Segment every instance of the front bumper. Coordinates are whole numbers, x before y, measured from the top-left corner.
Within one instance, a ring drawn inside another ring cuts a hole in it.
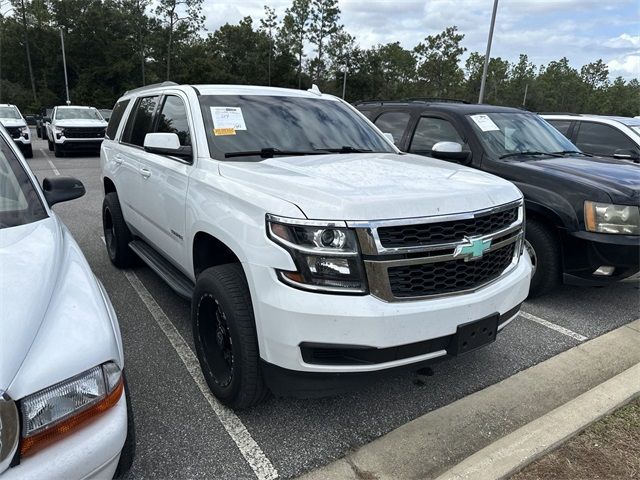
[[[326,344],[349,347],[353,346],[380,349],[399,347],[454,335],[458,326],[496,314],[505,314],[523,302],[528,295],[531,272],[531,264],[528,255],[524,253],[515,269],[497,281],[472,293],[424,300],[387,303],[370,295],[355,296],[319,294],[294,289],[280,282],[271,268],[248,264],[244,264],[252,293],[261,359],[270,365],[291,371],[314,373],[335,373],[372,372],[412,364],[446,355],[446,351],[439,351],[373,364],[328,365],[307,363],[302,356],[301,344]]]
[[[127,409],[124,393],[117,404],[104,413],[65,438],[24,459],[17,465],[0,474],[0,480],[40,480],[45,478],[56,479],[112,479],[116,469],[127,434]]]
[[[54,139],[54,143],[62,147],[66,150],[84,150],[99,149],[101,145],[104,138],[68,138],[63,136],[63,137]]]
[[[31,136],[29,135],[26,139],[23,135],[18,138],[13,138],[13,141],[19,146],[25,146],[25,147],[31,144]]]
[[[564,283],[586,285],[606,285],[628,277],[640,271],[640,236],[605,234],[580,231],[565,234],[563,243],[564,257]],[[592,274],[601,266],[607,266],[616,267],[611,276],[596,275]]]

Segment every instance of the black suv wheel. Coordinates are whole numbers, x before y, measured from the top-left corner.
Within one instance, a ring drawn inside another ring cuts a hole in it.
[[[135,257],[133,252],[129,247],[132,237],[130,232],[124,220],[117,193],[111,192],[106,194],[103,203],[102,211],[103,229],[106,247],[111,262],[118,268],[127,268],[132,264]]]
[[[543,223],[533,219],[528,219],[526,226],[525,246],[531,258],[534,269],[531,284],[529,297],[533,298],[547,293],[557,287],[560,282],[562,269],[560,252],[559,251],[559,243],[554,232],[547,226]]]

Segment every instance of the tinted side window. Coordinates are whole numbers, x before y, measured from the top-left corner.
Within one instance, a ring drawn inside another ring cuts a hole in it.
[[[566,137],[569,138],[568,134],[572,121],[568,120],[547,120],[547,122],[551,124],[554,127],[561,133]]]
[[[175,133],[179,137],[181,146],[191,146],[191,139],[189,127],[185,105],[179,97],[173,96],[167,96],[164,101],[158,121],[157,132],[168,133]]]
[[[139,146],[143,146],[144,139],[147,133],[151,132],[153,117],[158,101],[158,96],[148,97],[139,99],[129,117],[125,133],[122,140],[125,143]]]
[[[621,149],[631,149],[636,150],[636,147],[625,135],[609,125],[599,124],[591,122],[580,122],[579,130],[576,139],[576,146],[586,153],[608,156],[613,156],[616,150]]]
[[[413,153],[425,155],[430,154],[434,144],[443,141],[457,142],[464,146],[464,142],[453,126],[449,121],[443,119],[430,117],[422,117],[417,126],[411,144],[409,151]]]
[[[114,108],[107,127],[106,134],[106,138],[110,139],[114,139],[123,116],[126,109],[130,101],[131,100],[127,99],[117,103]]]
[[[401,140],[410,118],[410,114],[406,112],[386,112],[379,116],[374,123],[384,133],[391,133],[394,139],[394,143],[397,145]]]

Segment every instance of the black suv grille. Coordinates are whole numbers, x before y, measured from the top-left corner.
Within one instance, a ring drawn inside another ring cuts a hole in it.
[[[512,243],[506,246],[484,255],[481,259],[473,261],[455,260],[417,265],[392,267],[388,269],[389,282],[393,295],[397,298],[416,297],[457,292],[478,287],[497,278],[512,263],[516,243]]]
[[[20,127],[6,127],[6,129],[10,136],[15,139],[20,138],[21,134]]]
[[[378,233],[382,246],[388,248],[419,246],[433,244],[454,242],[463,240],[465,236],[469,237],[493,233],[508,227],[518,219],[518,206],[501,212],[486,214],[472,219],[460,220],[446,222],[383,227],[378,228]]]
[[[80,127],[76,127],[72,128],[64,128],[64,134],[66,138],[103,138],[105,133],[105,128],[101,127],[93,128],[95,127],[90,128]]]

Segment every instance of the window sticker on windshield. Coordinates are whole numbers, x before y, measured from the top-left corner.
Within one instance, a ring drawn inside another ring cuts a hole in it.
[[[470,117],[483,132],[494,131],[500,131],[499,127],[494,123],[488,115],[482,114],[475,115],[471,115]]]
[[[225,135],[235,135],[237,130],[247,130],[242,111],[240,107],[210,107],[214,128],[214,135],[218,136]]]

